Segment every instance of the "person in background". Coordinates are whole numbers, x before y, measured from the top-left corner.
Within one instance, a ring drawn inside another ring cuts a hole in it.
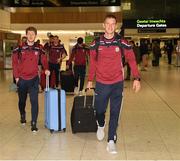
[[[48,39],[49,37],[49,41],[44,44],[44,49],[46,54],[48,55],[49,53],[50,47],[53,45],[54,37],[53,35],[49,35]]]
[[[168,41],[168,42],[165,49],[166,52],[168,57],[168,63],[170,66],[172,62],[172,58],[173,46],[171,41]]]
[[[77,41],[76,45],[72,48],[72,52],[69,60],[67,64],[67,68],[69,68],[69,66],[72,62],[73,60],[74,62],[74,68],[75,84],[75,88],[74,93],[77,94],[81,95],[84,93],[82,93],[84,86],[85,77],[86,73],[86,66],[87,58],[89,53],[89,49],[87,47],[83,42],[83,38],[81,37],[80,36],[77,40]],[[80,86],[78,89],[78,83],[80,77]]]
[[[153,50],[152,48],[153,52],[153,56],[155,61],[156,66],[159,66],[159,60],[161,56],[161,51],[159,43],[156,41],[153,43]]]
[[[179,67],[180,67],[180,39],[177,40],[176,52],[177,56],[176,61],[176,66]]]
[[[55,74],[56,83],[55,81],[56,88],[60,87],[59,86],[59,81],[60,83],[59,77],[60,73],[60,69],[62,61],[67,55],[67,53],[63,45],[61,44],[60,43],[59,38],[58,36],[54,36],[53,40],[53,44],[50,46],[49,51],[49,68],[51,72],[50,81],[51,82],[53,71]],[[52,84],[51,83],[51,87],[53,87],[54,88]]]
[[[24,35],[21,39],[20,46],[24,45],[27,41],[27,37],[25,36]]]
[[[145,71],[148,69],[146,69],[148,65],[148,59],[147,61],[148,57],[148,53],[149,51],[148,47],[147,40],[143,40],[140,44],[140,50],[142,61],[142,66],[141,71]]]
[[[133,88],[137,93],[140,89],[140,75],[136,63],[135,56],[131,47],[126,40],[122,39],[116,39],[117,35],[115,31],[117,26],[117,18],[113,15],[107,15],[104,20],[103,25],[105,32],[100,38],[100,42],[98,49],[97,48],[96,40],[93,41],[90,47],[90,60],[88,78],[87,88],[93,88],[93,82],[94,78],[96,79],[95,96],[95,104],[94,104],[96,111],[96,115],[98,127],[97,132],[97,139],[100,141],[104,140],[105,134],[104,130],[105,126],[105,115],[107,108],[108,103],[110,99],[110,116],[108,132],[108,136],[107,151],[112,154],[116,154],[117,152],[115,143],[117,139],[117,133],[116,133],[118,125],[119,116],[122,104],[123,90],[124,75],[124,71],[121,53],[121,50],[119,46],[117,46],[120,42],[124,49],[124,55],[126,60],[129,64],[131,68],[134,79],[133,84]]]
[[[137,47],[132,39],[130,42],[129,42],[133,49],[133,51],[135,55],[137,65],[140,64],[140,51],[138,45]],[[127,72],[125,80],[130,80],[131,73],[131,69],[128,63],[126,64],[127,66]]]
[[[25,111],[27,95],[29,93],[31,105],[31,116],[32,114],[31,121],[31,130],[34,132],[38,131],[37,125],[38,111],[38,87],[39,83],[38,70],[38,66],[39,58],[45,70],[45,74],[49,76],[50,73],[48,69],[48,64],[47,59],[45,55],[41,49],[36,45],[35,40],[35,39],[37,35],[37,29],[34,27],[28,27],[26,30],[27,42],[21,45],[23,46],[19,46],[13,50],[12,58],[13,74],[15,78],[17,86],[18,86],[18,94],[19,100],[18,104],[20,113],[20,121],[23,126],[26,122],[26,111]]]

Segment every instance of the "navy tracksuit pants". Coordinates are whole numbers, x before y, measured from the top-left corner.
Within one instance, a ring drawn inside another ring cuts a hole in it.
[[[74,68],[74,72],[75,82],[75,86],[78,87],[78,82],[80,77],[80,86],[79,91],[82,91],[84,86],[85,77],[86,73],[86,66],[84,65],[75,65]]]
[[[114,140],[114,137],[116,137],[116,131],[117,129],[119,116],[122,102],[123,92],[123,81],[120,81],[120,82],[108,85],[107,84],[103,84],[99,82],[96,82],[96,86],[95,91],[96,95],[95,98],[95,102],[96,116],[98,123],[100,127],[103,127],[105,123],[105,115],[107,108],[109,100],[110,100],[110,117],[109,124],[108,137],[108,141],[110,140]]]
[[[51,73],[50,77],[50,81],[51,83],[51,78],[54,70],[55,74],[56,80],[56,87],[58,87],[60,80],[59,79],[59,75],[60,71],[59,73],[60,68],[60,64],[57,64],[49,63],[49,69]]]
[[[31,114],[32,118],[31,121],[36,123],[37,122],[38,112],[38,92],[39,78],[37,75],[35,78],[28,80],[24,80],[20,78],[17,85],[18,86],[18,90],[19,102],[18,104],[20,113],[21,115],[25,115],[26,113],[25,111],[26,101],[28,93],[29,93],[31,105]]]

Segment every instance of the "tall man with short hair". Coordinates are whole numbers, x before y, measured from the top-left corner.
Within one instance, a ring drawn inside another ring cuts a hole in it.
[[[123,92],[124,70],[123,68],[122,55],[124,55],[126,60],[129,64],[131,68],[134,79],[133,88],[137,93],[140,89],[140,77],[138,69],[137,69],[135,57],[133,51],[131,47],[127,42],[127,41],[121,38],[117,39],[118,35],[115,32],[117,24],[116,16],[112,15],[107,15],[104,20],[103,25],[105,32],[100,38],[98,47],[97,49],[97,44],[96,40],[91,44],[90,49],[90,62],[88,79],[87,88],[92,88],[93,84],[93,80],[96,75],[95,101],[95,105],[98,128],[97,133],[97,138],[99,141],[103,140],[105,135],[104,131],[105,125],[105,115],[109,99],[110,101],[110,115],[108,135],[108,139],[107,150],[109,153],[116,154],[117,152],[115,143],[117,139],[117,135],[116,133],[118,125],[118,121],[122,102]]]

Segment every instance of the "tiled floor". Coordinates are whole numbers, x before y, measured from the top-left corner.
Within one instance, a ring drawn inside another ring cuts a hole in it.
[[[0,71],[0,160],[6,159],[13,160],[19,159],[36,160],[117,160],[180,160],[180,67],[179,69],[173,66],[169,66],[163,63],[160,67],[149,67],[148,72],[142,72],[142,88],[140,92],[136,94],[131,90],[132,82],[125,82],[124,94],[125,96],[123,109],[121,115],[120,124],[118,130],[118,140],[117,145],[119,153],[116,155],[108,154],[106,151],[106,141],[98,142],[95,133],[82,133],[72,134],[70,126],[70,113],[74,96],[67,96],[67,129],[65,133],[63,132],[51,134],[48,130],[44,128],[44,100],[43,93],[39,94],[40,108],[38,124],[39,130],[37,134],[33,134],[30,130],[30,108],[29,99],[27,102],[27,117],[28,122],[26,126],[22,127],[19,122],[19,114],[17,106],[17,93],[9,91],[9,85],[12,79],[11,76],[11,71]],[[106,128],[106,135],[107,133],[107,126]]]

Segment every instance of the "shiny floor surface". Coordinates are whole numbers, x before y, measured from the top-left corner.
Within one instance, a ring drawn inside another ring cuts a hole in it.
[[[39,131],[35,134],[32,133],[30,129],[30,121],[31,113],[29,99],[27,101],[27,105],[26,109],[27,113],[27,119],[28,123],[24,126],[20,125],[19,120],[19,114],[17,104],[17,93],[15,92],[9,91],[9,86],[12,81],[11,72],[10,70],[4,71],[0,71],[0,160],[8,159],[9,160],[62,160],[180,160],[180,69],[173,66],[174,65],[169,66],[164,63],[162,63],[160,67],[149,67],[147,71],[141,72],[142,78],[142,88],[140,92],[136,94],[132,91],[132,81],[125,82],[124,95],[124,103],[119,122],[117,147],[118,149],[118,154],[114,155],[106,153],[107,135],[104,141],[101,142],[97,141],[95,133],[82,133],[72,134],[70,124],[70,116],[73,100],[73,96],[71,95],[67,96],[67,127],[66,132],[60,132],[51,134],[44,126],[44,93],[39,93],[39,102],[40,106],[38,124]],[[109,120],[109,112],[108,110],[106,119]],[[106,135],[107,133],[108,126],[106,126]]]

